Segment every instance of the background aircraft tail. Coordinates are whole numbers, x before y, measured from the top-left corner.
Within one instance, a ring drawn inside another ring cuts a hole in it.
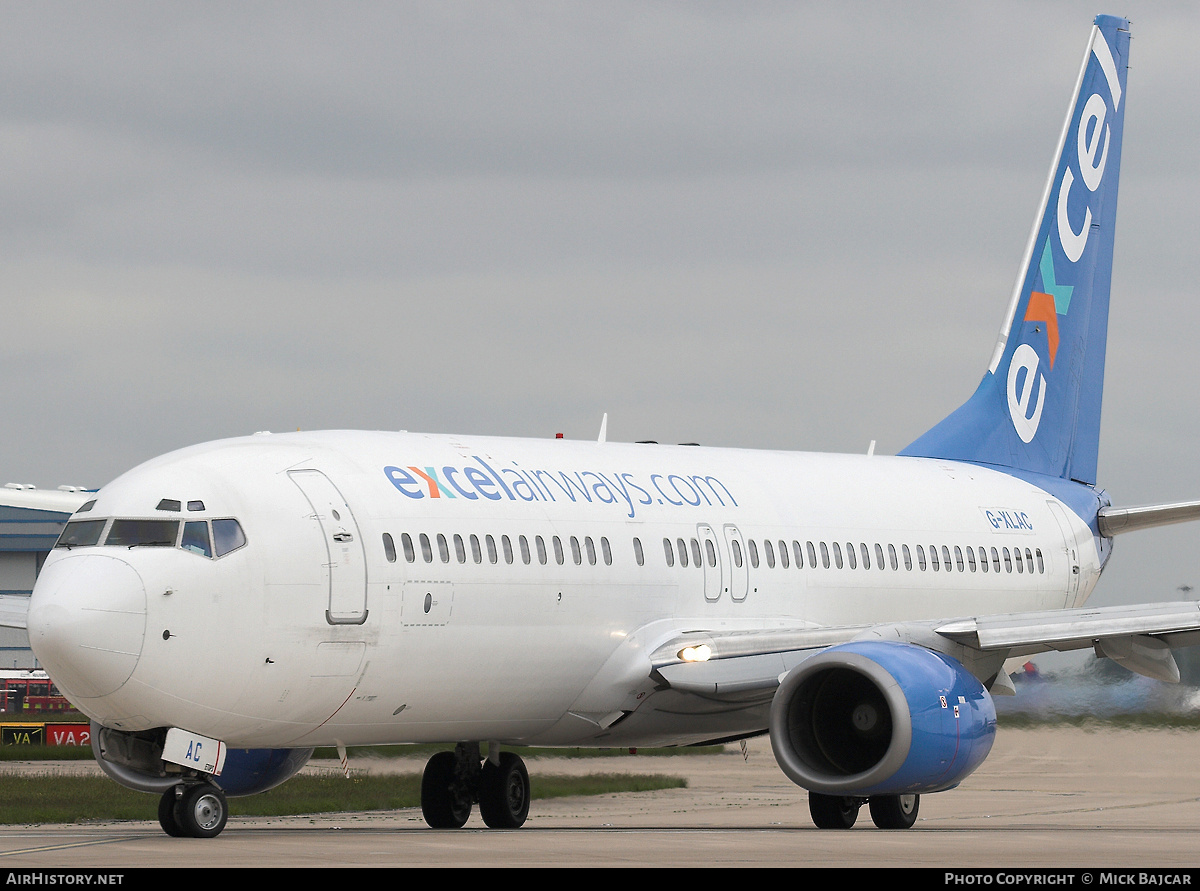
[[[1130,36],[1128,20],[1100,15],[1095,21],[1054,163],[991,364],[972,398],[899,454],[969,461],[1064,478],[1095,485],[1114,235]]]

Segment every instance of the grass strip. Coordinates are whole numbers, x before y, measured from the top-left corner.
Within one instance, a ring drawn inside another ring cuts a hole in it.
[[[156,820],[158,796],[129,790],[104,777],[66,776],[48,771],[0,776],[0,824],[69,823],[93,820]],[[326,773],[299,775],[267,793],[229,800],[231,816],[275,816],[362,811],[377,811],[419,807],[421,774],[366,775],[349,777]],[[583,795],[600,795],[686,787],[686,779],[664,775],[607,773],[578,776],[544,775],[531,777],[531,792],[533,799]]]

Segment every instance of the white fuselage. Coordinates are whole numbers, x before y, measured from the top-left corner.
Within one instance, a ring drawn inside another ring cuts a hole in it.
[[[82,519],[154,519],[196,523],[236,518],[246,543],[220,556],[151,543],[58,547],[47,560],[31,601],[29,628],[33,650],[68,697],[96,722],[128,731],[173,725],[238,746],[270,747],[473,740],[530,744],[625,745],[692,741],[765,729],[762,710],[704,709],[613,725],[612,716],[634,714],[656,695],[647,655],[661,642],[684,631],[814,627],[907,621],[1056,608],[1084,602],[1102,565],[1088,526],[1043,490],[1014,477],[976,466],[939,460],[394,433],[330,432],[256,436],[193,447],[146,463],[105,487]]]

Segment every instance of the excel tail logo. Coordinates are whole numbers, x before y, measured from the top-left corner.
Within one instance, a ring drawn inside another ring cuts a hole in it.
[[[1007,405],[1014,428],[1023,443],[1031,443],[1039,428],[1046,400],[1047,382],[1038,348],[1045,342],[1044,354],[1052,371],[1060,346],[1060,317],[1066,319],[1074,285],[1058,283],[1053,246],[1055,235],[1067,266],[1064,277],[1068,281],[1087,281],[1094,257],[1079,270],[1075,267],[1083,256],[1093,225],[1093,208],[1100,208],[1097,193],[1104,179],[1112,134],[1110,115],[1115,118],[1122,96],[1116,64],[1103,34],[1096,29],[1087,63],[1097,63],[1083,83],[1076,106],[1078,110],[1073,143],[1068,133],[1059,162],[1057,186],[1044,209],[1042,250],[1036,266],[1041,280],[1041,290],[1034,290],[1033,270],[1029,270],[1029,296],[1023,322],[1034,323],[1013,351],[1007,375]],[[1097,91],[1083,99],[1088,88],[1106,83],[1112,106]],[[1086,337],[1086,331],[1079,330],[1067,336]]]
[[[1045,402],[1046,390],[1046,377],[1039,373],[1040,358],[1036,350],[1028,343],[1021,343],[1014,352],[1009,368],[1007,383],[1008,408],[1016,431],[1023,442],[1029,443],[1037,432]],[[1044,291],[1032,291],[1023,321],[1038,323],[1035,332],[1045,331],[1048,353],[1048,366],[1053,369],[1059,346],[1059,316],[1065,316],[1069,308],[1073,286],[1056,284],[1050,240],[1046,239],[1039,267]]]

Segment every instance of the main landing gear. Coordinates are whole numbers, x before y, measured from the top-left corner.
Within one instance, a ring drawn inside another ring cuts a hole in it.
[[[483,761],[478,743],[459,743],[453,752],[447,751],[437,753],[428,761],[422,778],[421,799],[423,816],[430,827],[452,829],[461,828],[469,818],[473,804],[478,801],[481,816],[488,827],[515,829],[523,825],[529,813],[530,789],[528,773],[521,758],[513,752],[501,752]]]
[[[873,796],[867,799],[848,796],[835,796],[809,792],[809,812],[817,827],[823,829],[850,829],[855,823],[862,804],[867,803],[874,824],[880,829],[907,829],[913,826],[917,818],[920,796],[915,794]]]
[[[209,782],[194,782],[175,785],[164,792],[158,805],[158,817],[160,825],[167,834],[174,837],[212,838],[218,835],[226,825],[228,814],[226,798],[221,789]]]

